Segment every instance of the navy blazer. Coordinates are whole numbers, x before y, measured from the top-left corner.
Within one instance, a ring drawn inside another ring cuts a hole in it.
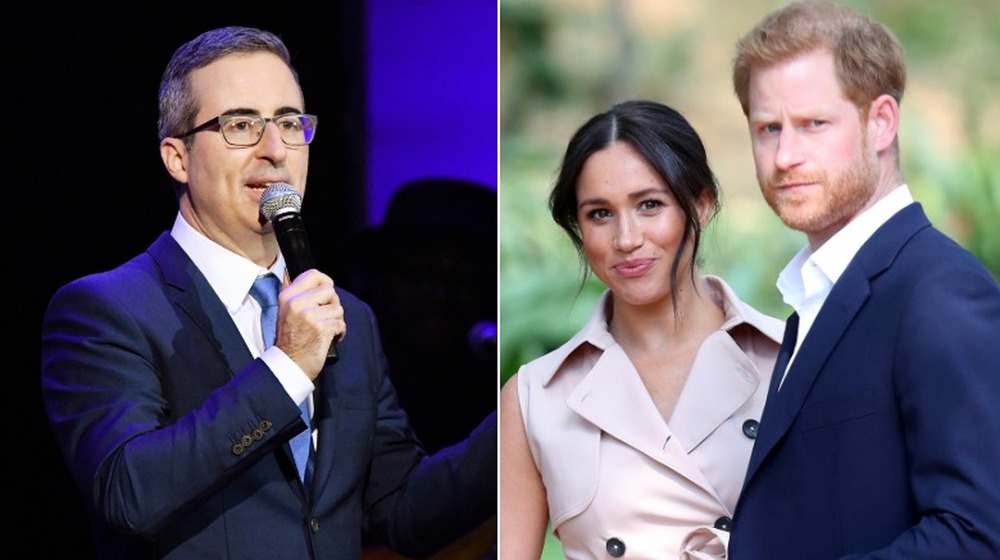
[[[326,366],[316,381],[314,421],[318,429],[317,457],[312,485],[305,496],[286,446],[287,440],[304,428],[298,409],[262,360],[253,359],[231,317],[202,274],[168,233],[164,233],[147,251],[114,270],[81,278],[59,289],[50,302],[42,329],[42,388],[48,417],[60,448],[91,515],[97,547],[102,558],[360,559],[364,538],[388,544],[404,555],[421,556],[444,546],[496,514],[496,412],[484,419],[468,440],[428,458],[412,429],[390,382],[375,319],[369,307],[353,295],[337,288],[350,332],[338,346],[339,362]]]
[[[918,202],[892,216],[862,247],[834,286],[801,346],[779,392],[771,387],[732,528],[729,554],[733,560],[918,559],[1000,559],[1000,322],[1000,290],[995,279],[972,255],[932,227]],[[779,380],[796,337],[797,315],[788,321],[785,341],[773,377]]]

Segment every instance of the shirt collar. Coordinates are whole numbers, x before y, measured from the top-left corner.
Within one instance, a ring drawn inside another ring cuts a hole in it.
[[[897,212],[914,201],[907,185],[903,183],[853,219],[814,252],[806,245],[799,251],[780,273],[776,286],[783,296],[785,302],[797,310],[816,298],[823,299],[867,240]]]
[[[723,309],[725,317],[720,330],[728,332],[740,325],[747,324],[779,344],[783,339],[784,322],[761,313],[741,300],[735,292],[721,277],[706,274],[704,278],[710,295]],[[548,383],[559,368],[560,364],[578,348],[586,342],[603,352],[616,343],[608,328],[608,308],[611,298],[611,290],[605,290],[587,321],[578,333],[553,353],[555,367],[548,372],[544,383]]]
[[[251,261],[221,246],[193,228],[178,211],[171,233],[173,237],[202,273],[227,309],[233,313],[243,304],[255,280],[260,275],[271,271],[280,279],[284,277],[285,263],[281,254],[270,270],[264,269]]]

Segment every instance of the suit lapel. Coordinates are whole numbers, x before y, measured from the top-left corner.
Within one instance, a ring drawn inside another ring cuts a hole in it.
[[[336,432],[336,416],[331,408],[331,404],[325,399],[324,383],[316,383],[316,388],[313,393],[313,399],[314,407],[312,421],[317,433],[314,450],[314,465],[311,479],[308,485],[310,496],[316,496],[321,495],[326,486],[329,477],[332,472],[333,460],[336,454],[327,451],[336,448],[335,436]],[[335,378],[336,374],[333,370],[336,365],[325,365],[318,379],[330,379]],[[342,352],[344,343],[337,350]],[[320,453],[321,449],[327,452]]]
[[[764,444],[763,427],[771,424],[770,416],[777,413],[773,411],[778,408],[777,399],[778,389],[794,349],[797,337],[799,318],[798,313],[794,313],[786,320],[784,337],[773,370],[764,409],[761,416],[760,430],[751,453],[746,480],[750,479],[760,463],[762,459],[771,448],[776,440],[776,435],[768,439]]]
[[[793,313],[786,322],[785,332],[781,347],[774,368],[774,373],[771,378],[768,394],[768,399],[771,399],[777,392],[783,378],[789,362],[794,351],[798,333],[799,317],[797,313]]]
[[[779,440],[785,436],[805,401],[824,364],[861,308],[870,296],[871,280],[888,268],[902,247],[920,229],[930,225],[919,204],[914,203],[901,210],[883,225],[862,246],[833,287],[797,354],[779,391],[775,390],[788,358],[784,357],[794,345],[795,333],[789,334],[792,317],[798,323],[797,314],[790,318],[778,363],[776,365],[758,436],[752,453],[746,480],[750,481],[757,469]]]
[[[226,383],[239,371],[252,361],[253,357],[244,340],[226,308],[204,276],[169,233],[164,233],[146,250],[159,268],[167,286],[167,294],[173,303],[203,334],[210,344],[222,356],[227,368],[225,376],[219,375],[219,369],[205,368],[200,375],[213,376],[205,382],[216,388]],[[291,485],[302,488],[289,444],[285,443],[276,454],[276,459]]]
[[[147,252],[157,264],[169,288],[167,293],[173,302],[201,331],[223,357],[228,367],[228,373],[230,378],[252,360],[251,354],[228,312],[219,298],[203,275],[176,242],[168,233],[164,233],[150,246]],[[224,379],[218,382],[223,383],[228,380]]]
[[[786,329],[786,338],[782,345],[780,357],[773,374],[771,387],[762,417],[759,433],[751,457],[747,478],[752,476],[763,459],[787,432],[802,406],[822,366],[869,295],[868,279],[864,276],[850,273],[850,266],[837,282],[821,309],[778,390],[776,378],[780,378],[791,354],[797,333],[790,330],[791,324]],[[793,317],[797,327],[798,315],[793,315],[789,320]]]

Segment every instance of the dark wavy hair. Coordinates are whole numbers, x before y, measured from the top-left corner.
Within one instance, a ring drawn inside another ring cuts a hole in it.
[[[705,148],[699,135],[685,118],[671,107],[650,100],[629,100],[615,105],[605,112],[593,116],[575,132],[567,146],[555,184],[549,196],[549,208],[554,221],[570,236],[581,262],[584,284],[590,273],[585,256],[578,218],[577,182],[585,163],[590,156],[616,142],[625,142],[637,150],[663,180],[684,213],[687,226],[681,241],[681,248],[692,242],[691,273],[693,278],[698,255],[702,228],[699,218],[697,203],[707,190],[713,198],[713,216],[719,211],[720,195],[716,178],[709,165]],[[684,252],[678,250],[671,267],[671,293],[676,301],[677,272]]]

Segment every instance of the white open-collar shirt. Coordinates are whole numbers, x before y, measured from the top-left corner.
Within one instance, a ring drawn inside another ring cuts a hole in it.
[[[228,311],[254,357],[259,357],[267,364],[288,394],[298,405],[309,398],[311,415],[313,406],[311,400],[314,384],[295,362],[275,345],[265,349],[260,324],[261,308],[255,299],[248,294],[257,277],[269,272],[275,274],[279,279],[284,278],[285,262],[281,254],[270,269],[264,269],[251,261],[221,246],[193,228],[178,211],[171,233],[173,237],[205,277]]]
[[[880,200],[852,220],[814,252],[808,244],[801,249],[785,267],[779,275],[776,285],[786,303],[800,315],[795,349],[789,362],[790,366],[823,305],[836,282],[865,242],[894,215],[914,201],[907,185],[903,184],[893,190]]]

